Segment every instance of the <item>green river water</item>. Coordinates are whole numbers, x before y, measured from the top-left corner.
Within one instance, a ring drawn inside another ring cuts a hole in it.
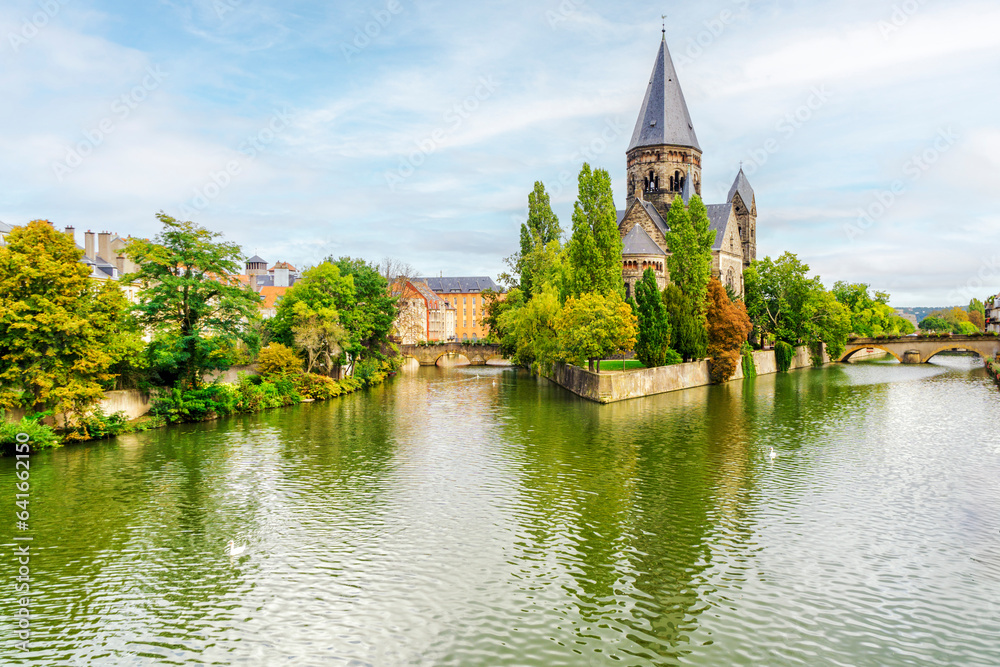
[[[938,357],[922,367],[879,362],[838,365],[600,406],[511,368],[420,369],[374,390],[335,400],[64,448],[30,460],[30,532],[15,529],[15,461],[0,459],[0,498],[7,508],[0,523],[1,625],[0,664],[7,665],[872,665],[1000,665],[1000,393],[974,357]],[[29,653],[16,648],[15,537],[30,536],[31,644]],[[225,553],[230,539],[248,547],[238,558]]]

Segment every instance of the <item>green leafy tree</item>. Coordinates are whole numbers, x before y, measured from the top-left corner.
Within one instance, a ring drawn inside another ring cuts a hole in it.
[[[942,318],[931,315],[927,315],[919,324],[920,329],[925,331],[944,332],[951,332],[952,328],[952,324]]]
[[[587,359],[589,368],[600,373],[600,360],[615,353],[632,350],[636,341],[636,317],[629,306],[617,291],[607,295],[592,292],[568,298],[556,324],[559,342],[564,359],[574,361]]]
[[[274,339],[286,345],[293,345],[307,355],[307,373],[318,368],[331,375],[341,363],[345,352],[360,347],[359,331],[364,330],[359,326],[354,333],[348,331],[341,312],[348,313],[356,306],[356,293],[353,275],[343,275],[338,265],[328,262],[324,262],[305,271],[300,279],[286,292],[284,297],[279,303],[271,326]]]
[[[831,293],[819,287],[809,293],[803,306],[802,313],[804,325],[803,339],[809,343],[813,349],[812,362],[816,365],[820,365],[822,361],[817,344],[823,344],[831,358],[836,359],[843,354],[847,339],[851,332],[851,311]]]
[[[343,276],[353,277],[354,301],[339,305],[338,310],[341,322],[350,337],[350,344],[346,351],[361,359],[371,358],[384,360],[385,356],[384,351],[390,347],[389,338],[397,313],[396,303],[398,299],[391,295],[388,282],[375,267],[360,259],[342,257],[333,262]]]
[[[711,358],[710,371],[711,380],[715,383],[727,382],[735,373],[737,366],[741,361],[741,349],[753,328],[742,301],[731,300],[721,282],[716,277],[709,281],[706,310],[708,342],[707,351]]]
[[[869,292],[869,285],[861,283],[851,284],[841,281],[834,284],[831,291],[839,302],[847,307],[851,314],[851,331],[855,336],[870,337],[895,336],[906,335],[915,331],[912,323],[896,314],[895,309],[888,305],[889,297],[887,293],[876,291],[873,297]]]
[[[662,299],[668,314],[671,327],[671,347],[685,360],[690,361],[704,358],[707,354],[708,338],[704,304],[695,303],[694,299],[685,295],[679,286],[671,283],[662,293]]]
[[[793,345],[805,336],[805,324],[802,309],[809,294],[817,288],[817,282],[808,277],[809,267],[801,262],[794,254],[786,252],[776,261],[768,257],[754,262],[744,271],[744,281],[748,314],[756,329],[762,334]]]
[[[102,287],[89,279],[90,269],[79,261],[83,255],[68,236],[55,230],[47,221],[37,220],[13,230],[0,250],[0,408],[20,407],[32,412],[52,410],[63,412],[82,412],[102,397],[104,389],[115,377],[113,367],[132,351],[128,345],[118,345],[115,337],[128,326],[124,300],[117,286],[109,282]]]
[[[700,198],[696,195],[690,198],[690,206],[686,208],[680,196],[676,196],[669,211],[667,221],[669,229],[666,238],[670,254],[667,261],[670,274],[671,286],[676,288],[665,295],[673,328],[674,348],[686,359],[701,359],[707,352],[707,340],[705,310],[707,292],[712,266],[712,247],[715,234],[711,229],[706,209]]]
[[[518,364],[529,368],[536,372],[543,372],[548,370],[552,363],[560,358],[560,351],[557,325],[562,309],[556,289],[550,284],[545,284],[533,298],[525,303],[519,289],[512,290],[508,295],[507,303],[499,317],[498,331],[501,335],[501,350],[515,360]]]
[[[569,245],[569,261],[573,274],[572,294],[576,296],[589,292],[608,295],[618,292],[624,300],[624,285],[621,273],[622,242],[617,227],[616,211],[611,188],[611,180],[608,172],[602,169],[593,170],[585,162],[579,175],[579,192],[572,216],[573,230]]]
[[[153,356],[161,366],[161,379],[172,382],[181,381],[195,387],[200,385],[204,373],[209,370],[228,368],[232,362],[231,352],[241,344],[256,348],[258,340],[253,322],[259,318],[259,296],[232,276],[240,272],[242,253],[238,245],[217,240],[222,236],[191,222],[181,222],[160,212],[157,217],[164,227],[153,241],[134,239],[126,249],[126,254],[140,267],[136,273],[124,278],[140,283],[139,302],[134,308],[138,321],[154,334]]]
[[[635,297],[633,309],[637,317],[638,332],[635,347],[636,356],[643,365],[650,368],[665,365],[670,349],[671,329],[668,313],[657,284],[654,272],[647,268],[635,286]]]
[[[291,347],[272,342],[260,350],[257,360],[258,371],[264,379],[277,379],[296,376],[302,372],[302,361]]]
[[[551,209],[550,198],[541,181],[536,181],[533,190],[528,197],[528,220],[521,225],[520,234],[520,287],[529,298],[532,293],[532,287],[534,283],[534,266],[525,261],[539,247],[543,248],[554,242],[558,242],[562,235],[562,231],[557,217]]]

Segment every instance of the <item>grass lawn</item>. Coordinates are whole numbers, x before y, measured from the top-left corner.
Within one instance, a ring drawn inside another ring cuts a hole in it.
[[[622,371],[622,359],[611,360],[602,360],[600,367],[602,372],[609,371]],[[625,369],[628,370],[646,368],[641,362],[636,359],[625,359]]]

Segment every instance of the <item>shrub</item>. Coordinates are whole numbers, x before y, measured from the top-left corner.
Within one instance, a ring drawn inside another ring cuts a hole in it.
[[[42,419],[49,415],[45,413],[26,416],[16,423],[8,423],[2,420],[2,414],[0,414],[0,454],[7,456],[22,452],[17,452],[18,436],[21,435],[20,441],[24,441],[26,435],[29,452],[33,453],[61,446],[60,438],[53,428],[42,423]]]
[[[66,441],[74,441],[97,440],[113,437],[130,431],[129,420],[125,412],[117,412],[107,416],[99,406],[90,414],[83,417],[78,417],[73,425],[64,435]]]
[[[260,351],[257,362],[260,375],[266,379],[289,377],[302,373],[302,362],[291,347],[272,342]]]
[[[789,344],[783,341],[778,341],[775,346],[775,354],[777,370],[780,372],[786,372],[790,369],[794,353],[794,348]]]
[[[757,372],[753,357],[752,347],[748,343],[744,343],[741,348],[742,362],[742,369],[744,378],[752,378],[757,376]]]
[[[152,415],[163,418],[169,423],[202,421],[219,416],[230,414],[236,410],[237,397],[232,385],[220,384],[209,385],[198,389],[175,387],[164,390],[154,401],[151,411]]]
[[[331,378],[326,376],[309,373],[303,374],[295,378],[295,387],[298,393],[304,398],[315,400],[326,400],[337,397],[344,391],[340,384]]]

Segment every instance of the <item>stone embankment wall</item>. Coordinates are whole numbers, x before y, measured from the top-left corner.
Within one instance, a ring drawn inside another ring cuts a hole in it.
[[[106,392],[104,398],[97,405],[107,416],[117,412],[124,412],[131,419],[135,419],[148,413],[151,408],[151,396],[137,390],[119,390]],[[10,422],[18,422],[26,413],[20,409],[6,410],[5,419]],[[64,422],[64,414],[56,414],[54,418],[50,417],[44,421],[49,424],[61,426]]]
[[[711,384],[708,359],[694,362],[656,368],[596,374],[582,368],[565,364],[555,364],[549,379],[580,396],[601,403],[609,403]],[[758,375],[777,373],[777,366],[773,350],[753,352],[753,356]],[[791,366],[791,370],[812,367],[808,346],[797,347]],[[733,380],[743,379],[742,366],[738,366]],[[831,362],[824,350],[823,364]]]

